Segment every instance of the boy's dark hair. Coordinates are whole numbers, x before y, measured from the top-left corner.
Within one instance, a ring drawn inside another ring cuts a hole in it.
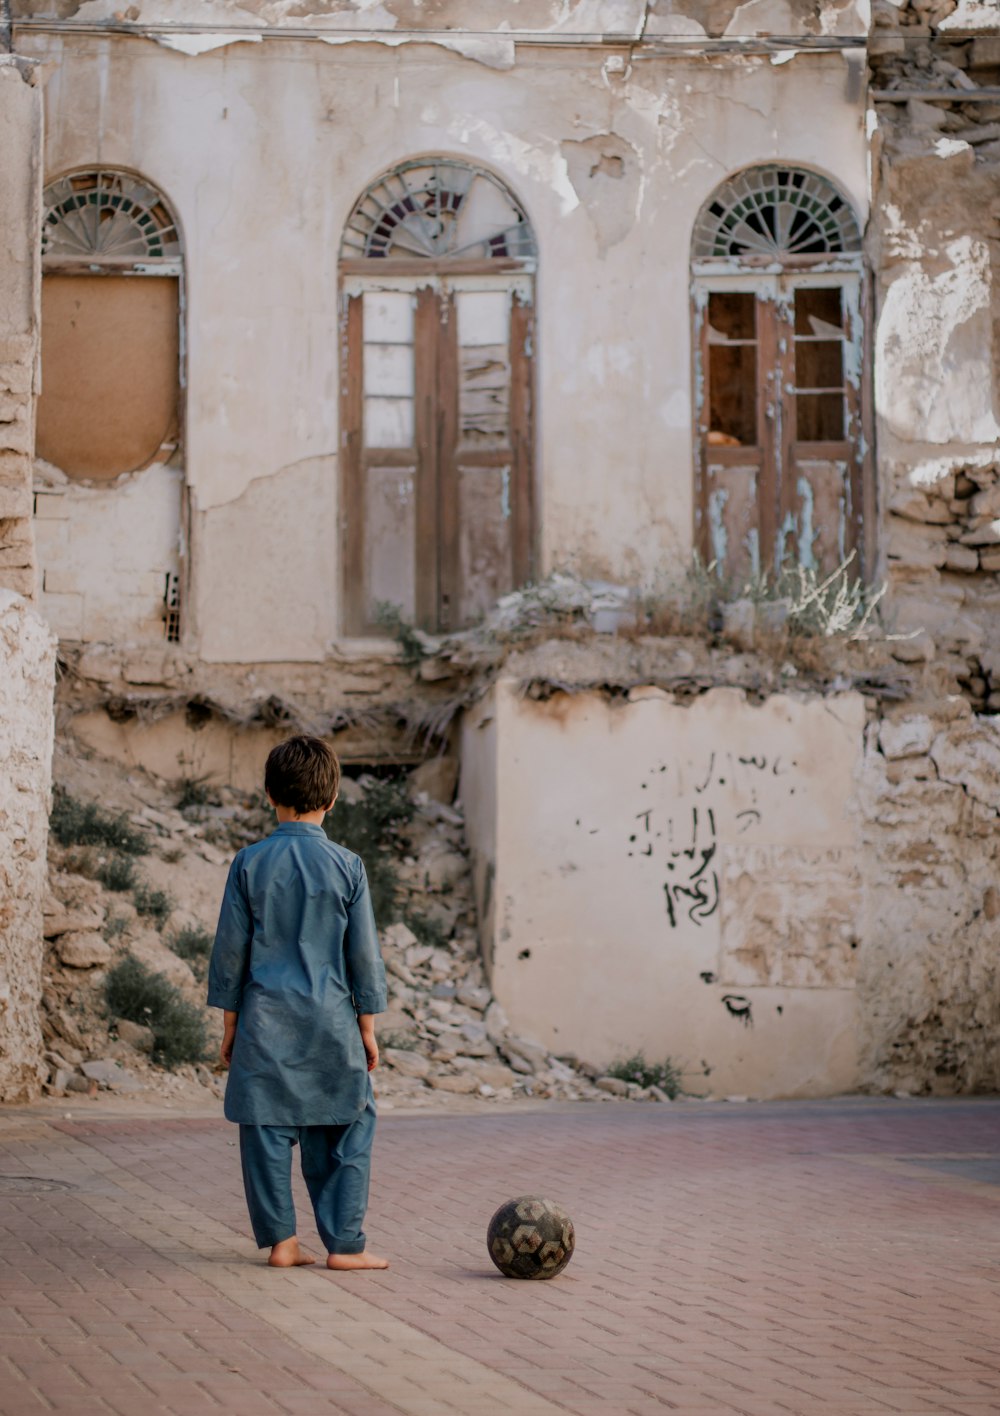
[[[340,766],[336,754],[326,742],[314,736],[299,735],[289,739],[272,749],[266,761],[264,782],[266,791],[275,804],[290,808],[300,815],[328,808],[337,793],[340,780]]]

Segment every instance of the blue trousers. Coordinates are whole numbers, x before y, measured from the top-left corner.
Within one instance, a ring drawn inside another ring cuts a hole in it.
[[[351,1254],[363,1252],[366,1241],[363,1226],[368,1200],[371,1149],[375,1126],[375,1107],[370,1093],[366,1110],[353,1122],[345,1125],[297,1127],[293,1126],[240,1125],[240,1147],[244,1184],[251,1223],[258,1248],[270,1247],[296,1233],[296,1219],[291,1187],[291,1152],[296,1143],[300,1149],[301,1168],[314,1211],[318,1231],[328,1253]]]

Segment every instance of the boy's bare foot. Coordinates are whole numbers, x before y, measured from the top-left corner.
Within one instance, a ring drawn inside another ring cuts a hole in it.
[[[339,1271],[366,1270],[384,1270],[389,1268],[389,1262],[385,1259],[368,1252],[363,1252],[352,1254],[329,1254],[327,1258],[327,1265],[328,1269]]]
[[[292,1236],[287,1239],[279,1242],[272,1247],[270,1255],[267,1261],[269,1266],[278,1267],[286,1267],[311,1265],[316,1263],[316,1258],[301,1248],[297,1236]]]

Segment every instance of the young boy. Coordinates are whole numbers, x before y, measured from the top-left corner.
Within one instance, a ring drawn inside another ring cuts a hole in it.
[[[336,801],[341,769],[333,750],[319,738],[297,735],[270,751],[265,770],[265,790],[279,822],[271,836],[240,851],[230,867],[210,966],[207,1004],[224,1009],[225,1029],[220,1056],[230,1070],[225,1100],[226,1119],[239,1123],[243,1177],[252,1227],[259,1248],[270,1247],[269,1265],[286,1267],[316,1262],[299,1246],[291,1189],[291,1150],[299,1144],[302,1169],[331,1270],[387,1269],[386,1260],[366,1252],[363,1225],[367,1204],[375,1109],[370,1074],[379,1063],[373,1016],[387,1008],[385,977],[364,867],[359,857],[327,839],[321,823]]]

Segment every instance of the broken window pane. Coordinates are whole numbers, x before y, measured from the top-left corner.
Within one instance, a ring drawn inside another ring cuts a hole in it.
[[[796,410],[796,436],[799,441],[838,441],[843,439],[845,426],[843,318],[842,292],[841,287],[797,288],[794,299]]]
[[[842,441],[844,437],[844,398],[842,393],[829,394],[799,394],[796,400],[796,412],[797,422],[796,435],[798,441]]]
[[[837,287],[800,288],[795,291],[795,332],[797,336],[841,337],[843,329],[842,289]]]
[[[708,316],[709,366],[708,374],[709,422],[708,441],[710,445],[753,446],[757,441],[757,360],[755,294],[741,292],[712,292],[709,296]]]

